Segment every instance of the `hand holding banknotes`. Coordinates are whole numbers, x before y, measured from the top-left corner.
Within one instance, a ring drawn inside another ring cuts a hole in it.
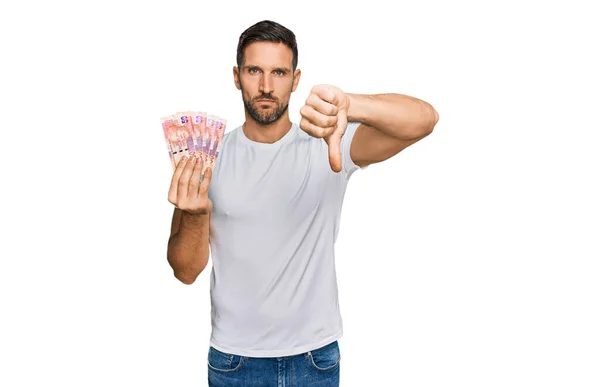
[[[203,215],[212,212],[212,202],[208,196],[209,187],[212,174],[212,168],[206,168],[204,175],[201,181],[204,162],[202,157],[198,158],[194,156],[189,157],[185,156],[178,163],[173,175],[168,196],[168,201],[183,211],[196,215]]]
[[[306,104],[301,108],[300,113],[302,117],[299,125],[301,129],[310,135],[317,138],[323,138],[328,145],[330,165],[333,171],[340,172],[342,168],[340,145],[343,134],[345,133],[348,120],[347,116],[350,102],[349,97],[341,90],[335,86],[327,85],[318,85],[313,87],[306,101]]]
[[[192,111],[185,111],[162,117],[161,122],[171,164],[174,171],[168,196],[169,202],[182,210],[192,214],[206,214],[212,212],[212,203],[208,196],[208,192],[213,170],[222,147],[227,120],[208,112]]]

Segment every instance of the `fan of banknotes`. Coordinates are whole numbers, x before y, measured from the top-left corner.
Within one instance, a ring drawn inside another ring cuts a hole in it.
[[[204,167],[202,173],[209,167],[213,169],[222,146],[222,141],[227,122],[225,119],[211,113],[194,111],[185,111],[161,118],[161,121],[171,163],[174,171],[182,157],[186,156],[188,157],[195,156],[204,160]]]

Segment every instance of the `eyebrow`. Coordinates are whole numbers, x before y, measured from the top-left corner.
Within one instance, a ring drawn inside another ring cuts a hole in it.
[[[277,70],[287,73],[291,72],[291,69],[286,67],[276,67],[272,69],[274,70],[272,71],[277,71]],[[264,70],[263,69],[256,65],[245,65],[243,68],[246,70],[253,69],[251,68],[256,68],[262,70]]]

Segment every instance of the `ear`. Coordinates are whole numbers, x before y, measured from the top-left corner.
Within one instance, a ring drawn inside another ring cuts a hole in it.
[[[239,77],[239,70],[236,65],[235,67],[234,65],[233,70],[234,82],[237,89],[241,91],[241,87]]]
[[[299,83],[301,73],[300,69],[296,69],[294,73],[294,77],[292,91],[293,92],[295,91]]]

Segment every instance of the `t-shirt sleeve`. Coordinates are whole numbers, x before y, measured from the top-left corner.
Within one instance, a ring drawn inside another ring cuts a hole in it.
[[[340,148],[342,159],[342,169],[341,173],[343,173],[347,181],[355,171],[359,169],[365,170],[368,166],[360,167],[354,163],[350,155],[350,149],[353,137],[357,129],[361,122],[349,122],[346,130],[341,140]]]

